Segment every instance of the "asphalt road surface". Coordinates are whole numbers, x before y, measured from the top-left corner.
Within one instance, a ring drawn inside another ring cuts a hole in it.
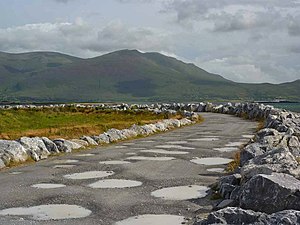
[[[247,143],[255,131],[256,123],[245,120],[232,116],[219,114],[204,113],[200,114],[206,119],[203,123],[148,137],[119,143],[65,155],[61,157],[53,157],[37,163],[0,171],[0,224],[6,225],[57,224],[83,225],[96,224],[104,225],[151,224],[163,225],[184,223],[183,218],[192,218],[196,212],[205,214],[211,210],[212,201],[206,195],[207,187],[214,182],[224,173],[225,164],[242,143]],[[151,222],[155,215],[165,215],[165,217],[156,217],[156,222]],[[131,220],[126,218],[137,216]],[[190,223],[184,219],[186,224]],[[168,215],[172,215],[169,219]]]

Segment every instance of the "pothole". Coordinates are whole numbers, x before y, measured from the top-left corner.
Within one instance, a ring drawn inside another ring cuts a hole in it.
[[[154,149],[152,150],[142,150],[139,152],[150,153],[156,153],[160,154],[173,155],[180,155],[189,154],[189,152],[181,151],[169,151],[161,149]]]
[[[101,180],[96,182],[89,185],[88,186],[92,188],[127,188],[141,186],[143,182],[131,180],[113,179],[104,179],[106,180]]]
[[[166,200],[185,200],[198,198],[202,198],[208,195],[207,194],[206,192],[210,189],[209,188],[205,186],[191,185],[190,186],[186,186],[170,187],[157,190],[151,193],[152,196],[165,199]]]
[[[41,183],[39,184],[35,184],[30,187],[32,187],[42,189],[52,189],[66,187],[66,185],[60,184],[45,183]]]
[[[172,149],[170,148],[185,150],[187,150],[196,149],[192,147],[188,147],[179,145],[174,145],[174,144],[172,145],[159,145],[154,147],[159,148]]]
[[[82,157],[86,157],[95,156],[95,154],[89,153],[85,154],[77,154],[76,156]]]
[[[69,164],[70,165],[56,165],[52,168],[72,168],[76,166],[77,165],[73,165]]]
[[[179,144],[184,144],[189,142],[186,141],[169,141],[165,143],[172,144],[176,144],[174,145]]]
[[[197,157],[191,160],[190,161],[196,164],[207,165],[220,165],[227,164],[232,161],[232,159],[216,157],[200,158]]]
[[[212,149],[218,151],[223,152],[229,152],[236,151],[239,149],[236,147],[223,147],[221,148],[214,148]]]
[[[13,208],[5,209],[0,211],[0,215],[24,216],[28,216],[35,220],[57,220],[68,219],[83,218],[88,216],[92,213],[91,211],[80,206],[74,205],[58,204],[54,204],[52,205],[42,205],[25,208],[19,207],[21,208]]]
[[[99,162],[100,164],[113,165],[123,164],[127,164],[131,163],[131,162],[119,160],[113,160],[109,161],[101,161]]]
[[[114,174],[114,172],[112,171],[85,171],[87,172],[76,173],[65,175],[64,176],[65,178],[70,179],[87,179],[102,178],[110,176]]]
[[[224,168],[210,168],[206,170],[209,172],[215,172],[220,173],[224,172]]]
[[[131,217],[129,218],[115,223],[115,225],[159,225],[157,224],[164,225],[181,225],[186,223],[184,222],[187,222],[183,216],[172,215],[162,214],[158,215],[150,214],[145,214],[147,215],[142,215]]]
[[[177,158],[171,157],[151,157],[137,156],[133,156],[126,159],[131,160],[140,160],[144,161],[142,160],[147,161],[147,160],[150,161],[168,161],[176,159]]]

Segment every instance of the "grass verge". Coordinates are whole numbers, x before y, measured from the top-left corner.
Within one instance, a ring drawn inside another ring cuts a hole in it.
[[[33,137],[36,136],[45,136],[51,139],[57,138],[59,137],[68,139],[77,138],[83,135],[98,135],[106,131],[111,128],[122,129],[127,128],[134,124],[141,125],[150,123],[154,123],[160,120],[168,118],[180,118],[180,115],[171,116],[166,114],[156,114],[146,111],[142,112],[130,111],[118,111],[97,109],[66,107],[64,108],[38,109],[22,109],[0,110],[0,139],[17,139],[23,136]]]

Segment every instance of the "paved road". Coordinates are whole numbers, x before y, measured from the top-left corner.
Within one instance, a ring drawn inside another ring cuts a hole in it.
[[[185,217],[192,217],[196,211],[204,213],[211,209],[211,202],[208,197],[190,200],[174,200],[152,196],[151,192],[164,188],[191,185],[203,186],[207,186],[214,182],[223,173],[206,170],[214,168],[218,171],[225,167],[225,165],[202,165],[196,163],[195,157],[217,157],[230,158],[233,154],[232,150],[242,143],[246,143],[250,135],[255,132],[256,123],[243,120],[232,116],[219,114],[203,113],[205,119],[203,123],[146,138],[129,141],[107,146],[70,154],[59,158],[53,158],[33,164],[6,170],[0,172],[0,214],[5,214],[5,209],[16,207],[30,207],[49,204],[60,204],[77,205],[92,211],[88,217],[73,219],[36,221],[30,216],[0,215],[0,224],[14,224],[18,225],[41,224],[66,224],[79,225],[98,224],[109,225],[133,216],[148,214],[164,214],[181,215]],[[97,189],[87,186],[102,179],[124,179],[142,182],[141,186],[126,188],[111,188]],[[95,178],[80,180],[67,179],[65,175],[88,171],[113,171],[108,178]],[[51,189],[41,189],[31,186],[40,183],[62,184],[66,187]],[[110,165],[98,163],[108,160],[125,160],[131,163]],[[163,161],[153,161],[128,158],[137,156],[154,157]],[[178,194],[173,191],[170,195],[176,198],[186,192],[179,190]],[[75,165],[69,168],[53,168],[60,165]],[[163,150],[164,154],[155,152],[145,152],[145,150]],[[168,154],[164,151],[175,151],[176,154]],[[67,207],[58,210],[61,214]],[[174,157],[174,159],[164,158],[157,158],[162,157]],[[61,161],[63,160],[79,160],[77,161]],[[41,213],[40,218],[45,219]]]

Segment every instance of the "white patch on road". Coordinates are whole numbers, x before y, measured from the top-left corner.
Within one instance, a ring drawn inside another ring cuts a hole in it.
[[[176,159],[177,158],[171,157],[151,157],[137,156],[133,156],[126,159],[131,160],[137,160],[148,161],[146,160],[151,161],[168,161]]]
[[[75,155],[81,157],[86,157],[95,156],[95,154],[89,153],[85,154],[81,154]]]
[[[242,135],[242,137],[252,139],[254,136],[255,135]]]
[[[18,175],[23,173],[24,172],[16,171],[15,172],[11,172],[8,174],[14,175]]]
[[[166,200],[184,200],[200,198],[207,196],[207,192],[209,189],[209,188],[205,186],[191,185],[189,186],[182,186],[165,188],[158,190],[155,191],[151,193],[152,196],[165,199]]]
[[[190,141],[203,141],[207,142],[211,141],[215,141],[219,140],[219,137],[216,137],[213,136],[209,137],[204,137],[200,138],[188,139]]]
[[[127,146],[131,146],[136,144],[134,143],[123,143],[123,145]]]
[[[127,148],[127,146],[121,146],[123,145],[119,146],[115,146],[114,148],[116,149],[120,149]]]
[[[224,172],[224,168],[210,168],[206,170],[209,172],[215,172],[220,173]]]
[[[92,188],[103,188],[101,189],[108,188],[127,188],[141,186],[143,182],[131,180],[113,179],[104,179],[106,180],[101,180],[96,182],[89,185],[88,186]]]
[[[57,220],[68,219],[83,218],[88,216],[92,213],[91,211],[80,206],[74,205],[58,204],[55,204],[51,205],[43,205],[25,208],[19,207],[21,208],[13,208],[5,209],[0,211],[0,215],[24,216],[30,216],[32,219],[37,220]]]
[[[115,223],[115,225],[181,225],[185,223],[186,221],[184,217],[183,216],[171,215],[163,214],[159,215],[149,214],[145,214],[147,215],[142,215],[131,217],[129,218]]]
[[[232,161],[232,159],[216,157],[200,158],[197,157],[191,160],[190,161],[196,164],[205,165],[220,165],[227,164]]]
[[[127,155],[137,155],[137,153],[131,152],[127,153],[125,154]]]
[[[72,174],[64,175],[65,178],[70,179],[76,179],[74,180],[81,179],[87,179],[102,178],[110,176],[114,174],[114,172],[112,171],[85,171],[87,172],[76,173]]]
[[[68,159],[66,160],[59,160],[53,161],[56,163],[75,163],[80,161],[78,160]]]
[[[111,165],[127,164],[131,163],[131,162],[119,160],[112,160],[110,161],[101,161],[98,163],[102,164]]]
[[[230,142],[228,143],[224,146],[231,147],[238,147],[246,143],[244,142]]]
[[[196,149],[192,147],[188,147],[179,145],[159,145],[154,147],[158,148],[162,148],[171,149],[171,148],[185,150],[187,150]]]
[[[236,147],[223,147],[221,148],[214,148],[212,149],[218,151],[223,152],[229,152],[236,151],[239,149]]]
[[[152,143],[156,142],[152,140],[149,140],[145,141],[141,141],[141,143]]]
[[[161,149],[155,149],[153,150],[142,150],[139,152],[150,153],[156,153],[160,154],[175,155],[180,155],[189,154],[189,152],[181,151],[169,151]]]
[[[56,165],[52,168],[72,168],[76,166],[77,165],[73,165],[69,164],[70,165]]]
[[[185,144],[189,142],[186,141],[169,141],[165,143],[169,144]]]
[[[66,185],[60,184],[44,183],[40,183],[42,184],[35,184],[30,187],[32,187],[42,189],[52,189],[66,187]]]

